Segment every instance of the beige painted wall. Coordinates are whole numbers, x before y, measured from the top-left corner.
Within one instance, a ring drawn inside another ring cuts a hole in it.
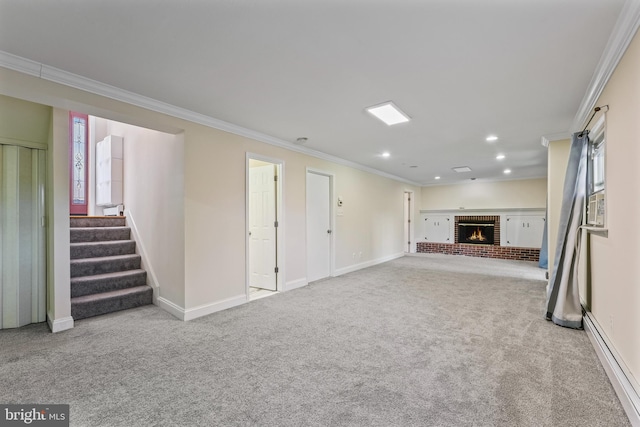
[[[563,195],[563,188],[570,151],[571,142],[568,138],[564,140],[550,141],[548,148],[548,197],[547,201],[548,205],[547,219],[548,235],[547,246],[548,244],[548,265],[549,277],[552,277],[560,218]]]
[[[39,104],[0,95],[0,138],[4,143],[17,144],[47,148],[46,196],[45,200],[47,221],[47,318],[54,331],[63,330],[73,326],[73,321],[70,316],[70,287],[69,283],[70,271],[68,180],[68,112]]]
[[[42,144],[46,147],[50,138],[52,110],[51,107],[5,96],[0,95],[0,142],[30,145],[30,143]],[[23,120],[27,116],[30,120]]]
[[[62,321],[61,330],[74,326],[71,317],[70,294],[70,242],[69,217],[69,112],[63,109],[53,108],[53,114],[51,138],[47,155],[47,183],[48,243],[48,315],[53,331],[57,332],[57,323]]]
[[[186,281],[188,285],[186,308],[192,308],[207,300],[223,301],[244,294],[245,243],[246,229],[244,212],[245,194],[245,165],[247,152],[284,161],[283,217],[285,240],[284,282],[289,285],[306,280],[305,210],[306,170],[310,168],[333,174],[335,188],[333,204],[335,208],[338,195],[343,199],[343,216],[335,216],[335,268],[337,272],[353,266],[401,254],[403,250],[403,193],[406,188],[418,192],[417,187],[323,160],[223,132],[191,124],[188,130],[185,149],[186,231]],[[221,159],[215,168],[209,166],[212,159]],[[212,217],[218,221],[204,228],[200,225],[209,223]],[[212,245],[211,241],[223,244]]]
[[[640,194],[637,186],[640,181],[640,76],[640,34],[636,35],[616,69],[596,105],[609,105],[610,109],[606,114],[606,157],[605,161],[606,191],[606,225],[608,229],[608,237],[591,234],[591,309],[594,316],[636,380],[640,380],[640,244],[637,228],[628,228],[633,224],[637,224],[640,213]]]
[[[159,296],[179,306],[184,306],[184,139],[182,134],[174,135],[110,120],[95,118],[96,140],[100,141],[110,134],[123,137],[123,190],[125,213],[129,225],[136,231],[138,238],[138,252],[143,253],[144,267],[148,274],[149,284],[158,288],[155,297]]]
[[[467,210],[480,209],[536,208],[544,209],[546,205],[547,183],[547,178],[491,182],[471,182],[463,184],[432,186],[421,188],[421,210],[454,210],[462,207]]]
[[[335,196],[341,195],[344,201],[343,216],[335,218],[335,270],[339,272],[403,254],[403,194],[405,190],[415,191],[414,217],[418,216],[421,189],[404,183],[218,130],[171,117],[5,69],[0,69],[0,93],[50,105],[59,106],[126,123],[177,133],[184,131],[184,308],[189,309],[242,297],[245,292],[246,233],[245,214],[245,173],[247,152],[284,161],[283,218],[285,245],[284,275],[286,284],[301,284],[306,280],[305,210],[306,168],[313,168],[335,174]],[[353,252],[363,255],[354,260]],[[60,192],[53,197],[63,197]]]

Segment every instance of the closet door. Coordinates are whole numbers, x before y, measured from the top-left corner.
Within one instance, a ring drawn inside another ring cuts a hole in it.
[[[45,189],[45,151],[10,145],[0,145],[0,329],[20,327],[27,324],[45,321],[46,305],[44,205]]]

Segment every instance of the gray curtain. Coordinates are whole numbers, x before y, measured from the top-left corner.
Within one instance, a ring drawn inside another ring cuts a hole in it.
[[[578,281],[579,240],[586,193],[588,138],[587,132],[573,134],[569,159],[565,178],[561,211],[555,257],[553,263],[553,273],[547,289],[546,318],[561,326],[582,329],[582,308],[580,303]]]

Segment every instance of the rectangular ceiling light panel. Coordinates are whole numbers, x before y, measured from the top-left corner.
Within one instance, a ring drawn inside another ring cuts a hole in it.
[[[470,168],[466,166],[462,167],[456,167],[452,168],[455,172],[462,173],[467,172],[471,172],[471,168]]]
[[[386,124],[390,126],[395,124],[407,122],[410,120],[409,116],[400,110],[393,102],[389,101],[381,104],[366,108],[367,111],[382,121]]]

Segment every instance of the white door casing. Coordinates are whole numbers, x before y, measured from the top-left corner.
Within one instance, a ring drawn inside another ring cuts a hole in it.
[[[277,219],[276,208],[276,164],[267,165],[249,168],[249,272],[250,276],[249,281],[250,286],[275,291],[277,290],[277,279],[276,275],[277,259],[277,234],[276,223]]]
[[[331,207],[331,177],[323,174],[307,171],[306,188],[307,252],[307,281],[310,282],[331,276],[331,248],[332,236]]]

